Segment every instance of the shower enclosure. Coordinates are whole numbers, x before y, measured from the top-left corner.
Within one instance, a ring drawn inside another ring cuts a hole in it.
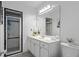
[[[22,12],[10,9],[6,8],[4,8],[4,46],[5,44],[4,49],[5,50],[7,51],[5,55],[6,56],[11,55],[17,53],[22,52]]]

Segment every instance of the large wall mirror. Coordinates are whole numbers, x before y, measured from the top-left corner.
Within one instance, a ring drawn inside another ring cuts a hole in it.
[[[42,27],[43,25],[45,25],[45,27],[43,27],[43,30],[45,28],[45,35],[49,35],[49,36],[58,36],[59,37],[60,34],[60,7],[61,7],[60,5],[53,5],[53,4],[52,5],[49,4],[49,5],[48,5],[39,11],[39,17],[41,18],[39,19],[40,21],[42,20],[43,21]],[[37,24],[40,25],[37,18]],[[46,10],[44,8],[48,8]],[[41,20],[40,19],[41,19]]]

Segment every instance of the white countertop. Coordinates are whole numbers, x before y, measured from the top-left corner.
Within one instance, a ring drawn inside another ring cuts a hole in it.
[[[37,35],[39,36],[28,36],[37,40],[39,40],[43,42],[50,43],[59,41],[61,41],[53,36],[41,36]]]

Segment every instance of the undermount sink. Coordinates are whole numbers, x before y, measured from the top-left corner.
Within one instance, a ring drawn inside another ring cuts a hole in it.
[[[48,36],[35,36],[39,39],[46,40],[51,40],[52,38]]]

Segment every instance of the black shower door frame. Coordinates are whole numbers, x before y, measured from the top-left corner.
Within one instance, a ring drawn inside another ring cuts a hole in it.
[[[7,15],[11,14],[10,15],[12,14],[13,16],[16,15],[18,17],[20,17],[20,31],[21,29],[20,34],[21,38],[20,39],[20,44],[21,42],[20,47],[21,48],[20,51],[15,51],[14,53],[10,54],[5,53],[4,56],[8,56],[13,55],[19,53],[23,51],[23,13],[20,11],[15,10],[7,8],[3,8],[4,14],[4,50],[7,50],[7,25],[6,27],[7,19]]]

